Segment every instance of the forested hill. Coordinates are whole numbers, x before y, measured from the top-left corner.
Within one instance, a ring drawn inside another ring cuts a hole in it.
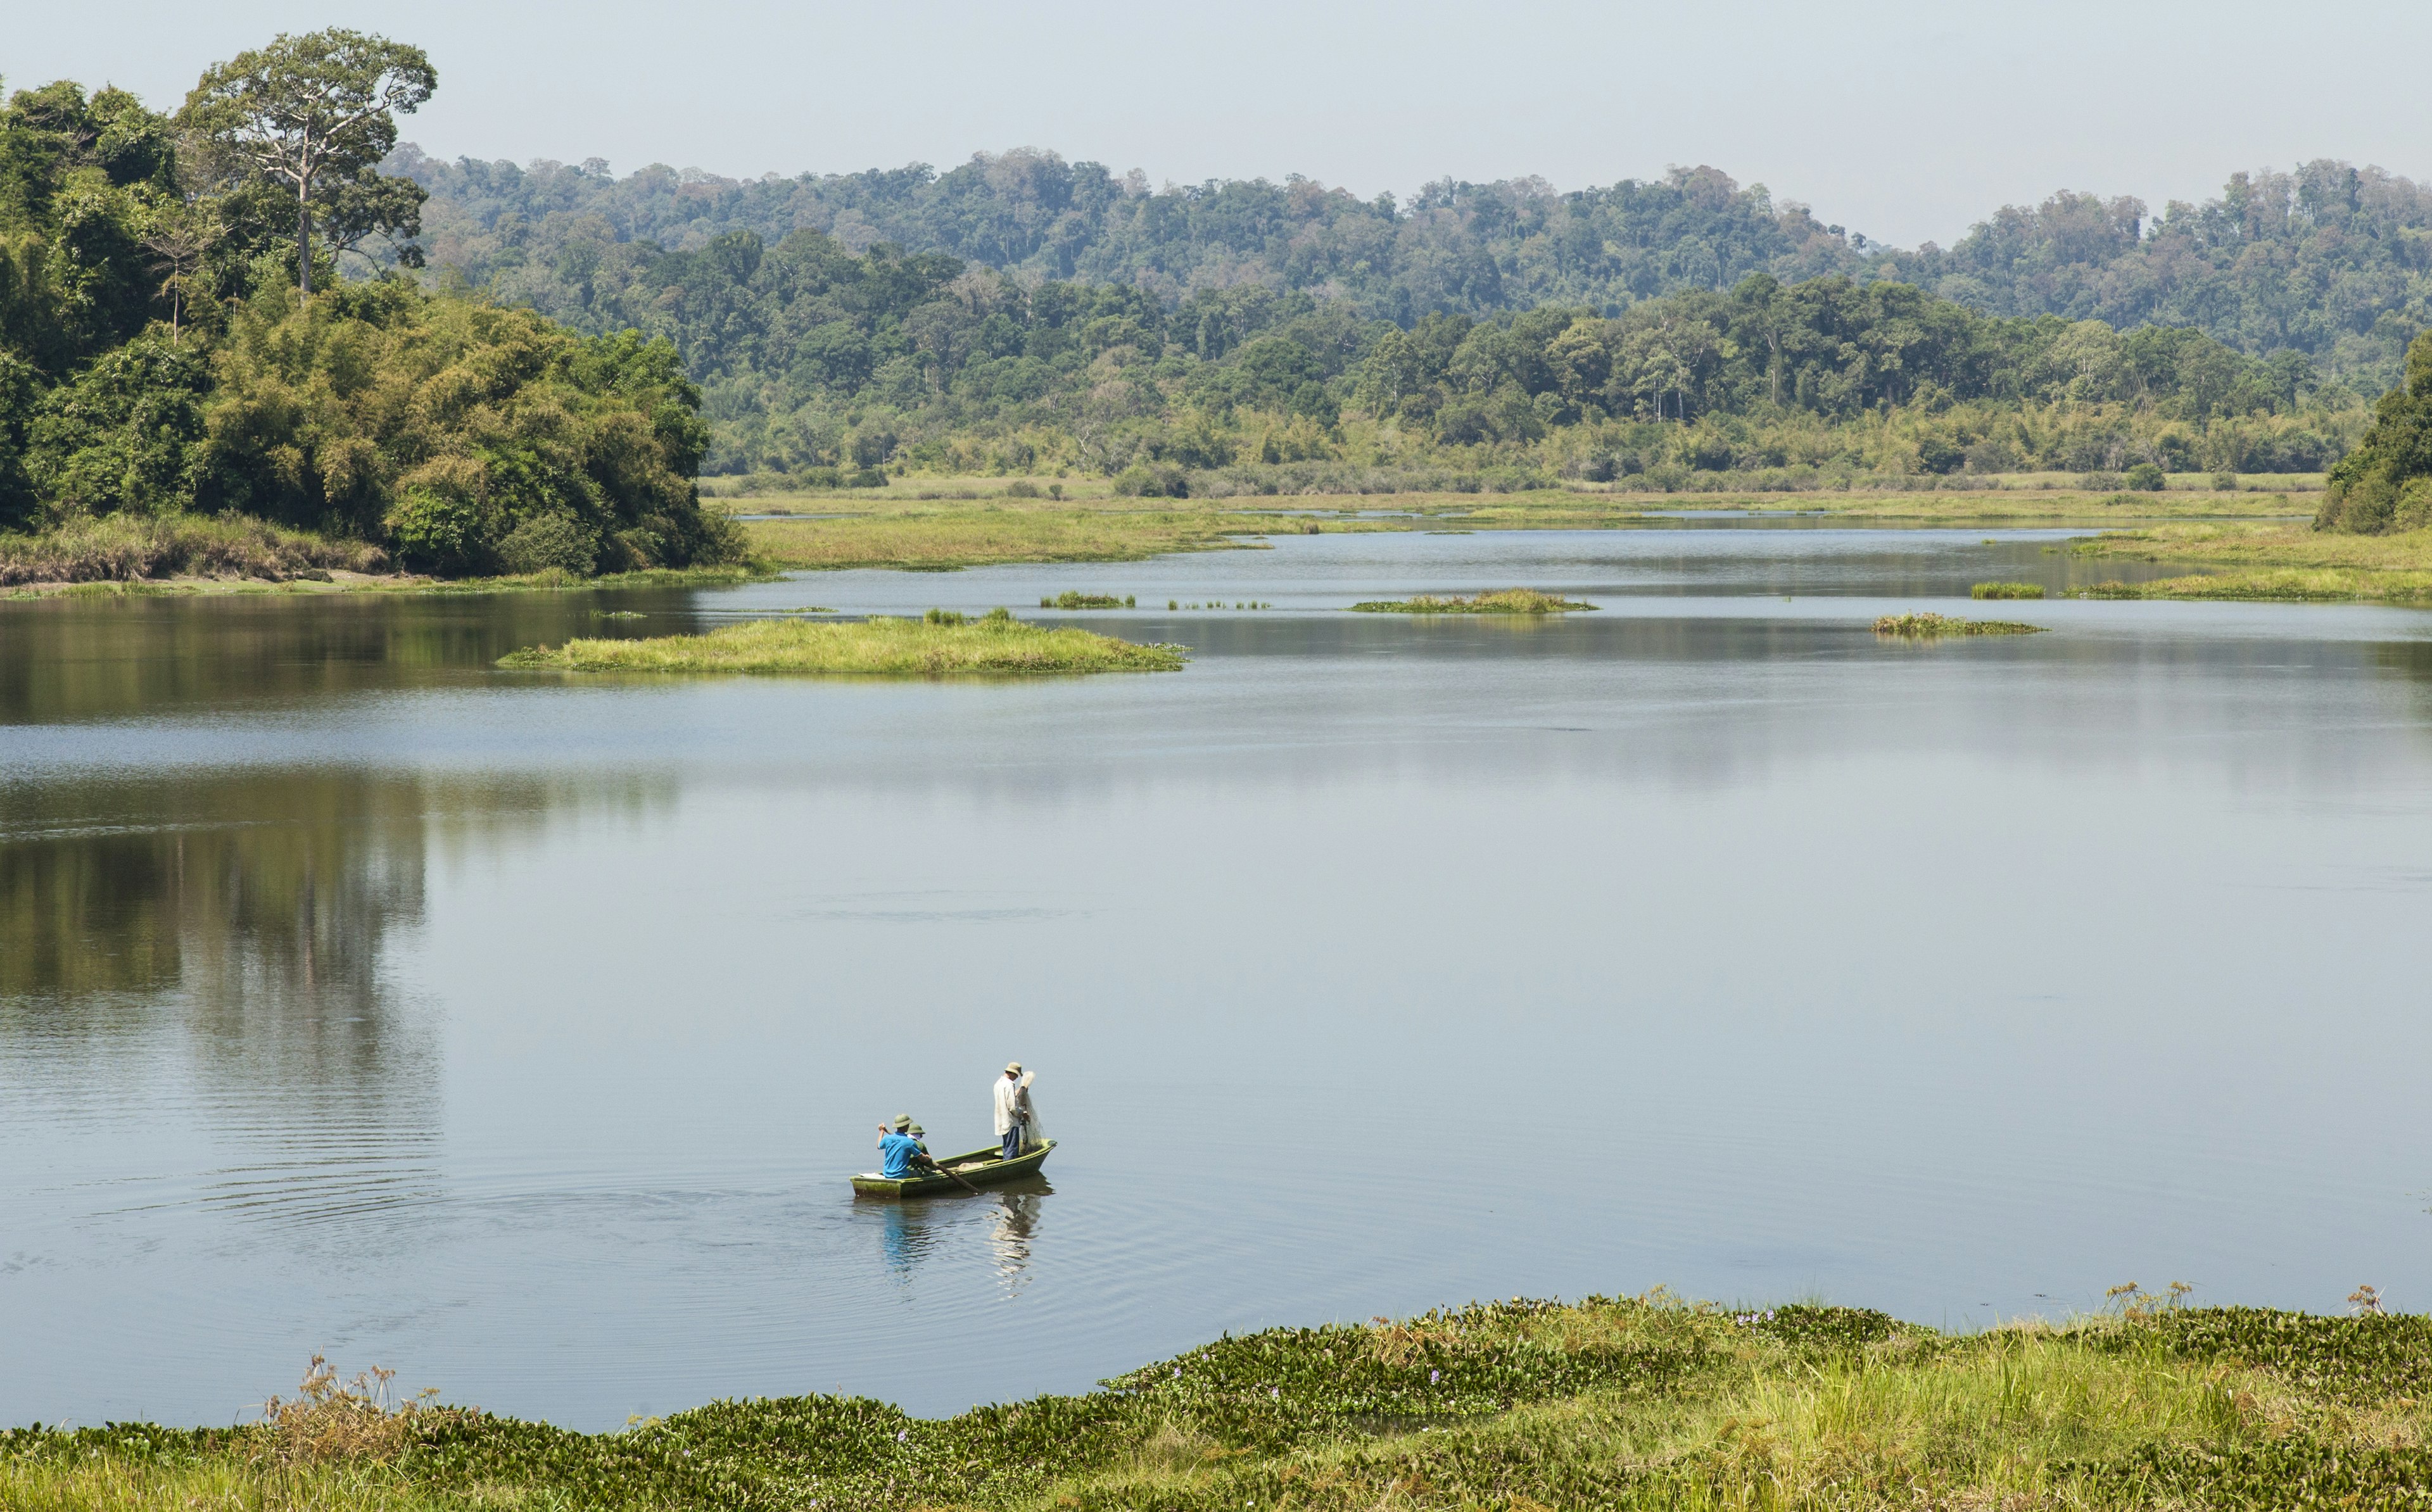
[[[2194,327],[2250,355],[2301,351],[2324,374],[2375,393],[2396,379],[2407,340],[2432,321],[2432,188],[2381,171],[2321,160],[2290,173],[2235,174],[2218,198],[2152,213],[2141,200],[2062,192],[2035,207],[2002,207],[1950,247],[1887,248],[1711,167],[1674,170],[1662,179],[1560,193],[1539,179],[1430,184],[1405,204],[1389,194],[1367,200],[1302,177],[1151,188],[1144,177],[1028,149],[982,156],[940,175],[926,167],[740,180],[654,165],[618,178],[603,164],[440,162],[404,144],[386,165],[430,191],[422,224],[431,263],[454,266],[501,297],[589,326],[595,270],[620,258],[698,249],[740,229],[772,245],[796,229],[819,229],[854,253],[884,243],[1029,276],[1142,288],[1170,307],[1192,292],[1252,283],[1344,303],[1359,315],[1409,327],[1429,312],[1484,316],[1560,305],[1614,315],[1633,304],[1685,290],[1724,291],[1756,271],[1788,282],[1828,273],[1912,283],[1986,313]]]

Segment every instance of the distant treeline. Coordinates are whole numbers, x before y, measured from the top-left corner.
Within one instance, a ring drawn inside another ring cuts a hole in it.
[[[1410,327],[1430,313],[1487,318],[1551,306],[1614,316],[1635,304],[1693,289],[1720,294],[1760,271],[1788,284],[1824,275],[1908,283],[1988,314],[2192,327],[2246,354],[2305,353],[2323,374],[2375,395],[2397,380],[2406,342],[2432,321],[2432,189],[2379,170],[2318,160],[2294,171],[2232,175],[2220,197],[2152,212],[2139,199],[2062,192],[2035,207],[2003,207],[1950,247],[1888,248],[1709,166],[1564,193],[1533,177],[1488,184],[1437,181],[1404,203],[1388,194],[1367,199],[1300,177],[1152,188],[1144,177],[1028,149],[980,156],[941,175],[920,163],[903,169],[739,180],[653,165],[618,179],[602,164],[440,162],[406,144],[385,165],[430,191],[423,223],[431,257],[513,301],[574,320],[592,305],[595,273],[635,243],[690,251],[744,229],[772,245],[801,228],[824,232],[856,254],[884,243],[1040,279],[1139,287],[1170,307],[1196,293],[1252,284],[1345,304],[1355,315]]]
[[[1989,316],[1902,283],[1830,275],[1787,284],[1753,272],[1724,292],[1692,289],[1629,304],[1613,316],[1565,305],[1484,317],[1433,312],[1409,326],[1361,314],[1354,302],[1247,283],[1164,299],[1140,283],[1037,282],[881,243],[858,257],[830,235],[801,229],[769,247],[752,231],[728,231],[694,251],[664,252],[649,242],[572,243],[561,269],[581,298],[546,309],[577,327],[667,337],[705,390],[714,471],[861,474],[894,464],[952,472],[1151,469],[1152,486],[1170,493],[1191,475],[1277,462],[1486,470],[1603,479],[1641,473],[1664,487],[1689,486],[1692,474],[1940,475],[2037,469],[2104,472],[2148,461],[2167,470],[2317,471],[2332,462],[2365,424],[2362,403],[2346,388],[2323,389],[2309,359],[2289,350],[2258,360],[2188,328]],[[539,285],[499,277],[494,290],[531,294]]]

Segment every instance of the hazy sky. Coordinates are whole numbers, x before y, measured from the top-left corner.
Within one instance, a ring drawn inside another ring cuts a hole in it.
[[[975,150],[1031,144],[1172,180],[1301,174],[1369,195],[1446,176],[1479,180],[1536,173],[1566,190],[1708,162],[1883,241],[1952,240],[1989,210],[2069,187],[2163,200],[2212,195],[2230,171],[2331,156],[2432,177],[2432,120],[2410,76],[2432,43],[2432,5],[2421,0],[2314,0],[2311,5],[2078,0],[1808,3],[1310,3],[828,4],[723,0],[544,6],[443,0],[223,0],[211,5],[15,6],[0,42],[0,74],[11,89],[61,76],[132,88],[157,106],[174,106],[204,66],[279,32],[342,24],[417,42],[431,54],[442,87],[403,133],[439,157],[607,159],[619,174],[654,160],[733,175],[959,162]]]

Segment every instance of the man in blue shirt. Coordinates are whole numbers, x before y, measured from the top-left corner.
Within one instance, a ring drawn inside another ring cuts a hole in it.
[[[913,1122],[908,1115],[899,1115],[890,1126],[884,1124],[879,1126],[882,1136],[876,1145],[882,1155],[881,1176],[889,1179],[901,1180],[911,1176],[915,1158],[922,1153],[921,1145],[909,1132]]]

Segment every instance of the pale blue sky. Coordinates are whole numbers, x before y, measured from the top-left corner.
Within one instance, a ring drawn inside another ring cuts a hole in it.
[[[546,7],[448,0],[223,0],[211,7],[142,3],[25,7],[0,41],[0,73],[11,88],[61,76],[118,83],[169,107],[208,63],[281,31],[346,24],[423,44],[441,73],[441,92],[404,132],[440,157],[607,159],[619,174],[653,160],[734,175],[958,162],[974,150],[1031,144],[1176,181],[1298,173],[1371,195],[1448,175],[1476,180],[1536,173],[1567,190],[1706,161],[1883,241],[1951,240],[1999,203],[2033,201],[2062,186],[2163,199],[2212,194],[2229,171],[2334,156],[2432,178],[2432,124],[2411,76],[2432,44],[2432,5],[2381,0],[1984,3],[1497,3],[1148,5],[1113,3],[840,5],[716,0]]]

